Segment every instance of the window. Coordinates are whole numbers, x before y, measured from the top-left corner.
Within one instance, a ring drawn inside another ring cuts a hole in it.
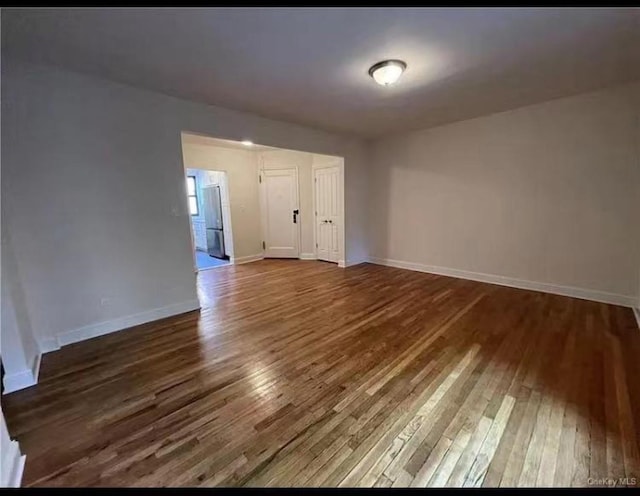
[[[187,176],[187,189],[189,209],[191,216],[198,216],[199,214],[198,201],[196,185],[196,176]]]

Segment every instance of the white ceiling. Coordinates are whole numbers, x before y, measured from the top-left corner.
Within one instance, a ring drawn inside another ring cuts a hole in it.
[[[189,99],[325,129],[370,137],[451,122],[633,80],[640,79],[640,9],[626,8],[169,8],[117,8],[59,9],[2,9],[2,55],[52,64]],[[366,72],[372,64],[387,57],[406,60],[408,69],[396,86],[386,88],[376,85]]]

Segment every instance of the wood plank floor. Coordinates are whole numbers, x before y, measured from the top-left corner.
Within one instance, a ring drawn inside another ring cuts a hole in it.
[[[575,299],[366,264],[345,269],[315,261],[267,260],[244,265],[217,268],[198,275],[202,310],[73,345],[44,356],[38,386],[3,397],[3,408],[11,432],[27,455],[24,484],[38,486],[585,486],[630,478],[640,479],[640,332],[630,309]]]

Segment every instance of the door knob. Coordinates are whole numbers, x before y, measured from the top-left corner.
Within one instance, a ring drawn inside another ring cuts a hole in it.
[[[328,220],[329,223],[332,223],[332,220]]]

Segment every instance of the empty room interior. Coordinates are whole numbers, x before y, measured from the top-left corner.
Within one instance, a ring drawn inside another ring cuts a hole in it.
[[[1,471],[1,487],[542,487],[640,487],[640,8],[594,8],[284,8],[39,8],[2,8],[1,15]]]

